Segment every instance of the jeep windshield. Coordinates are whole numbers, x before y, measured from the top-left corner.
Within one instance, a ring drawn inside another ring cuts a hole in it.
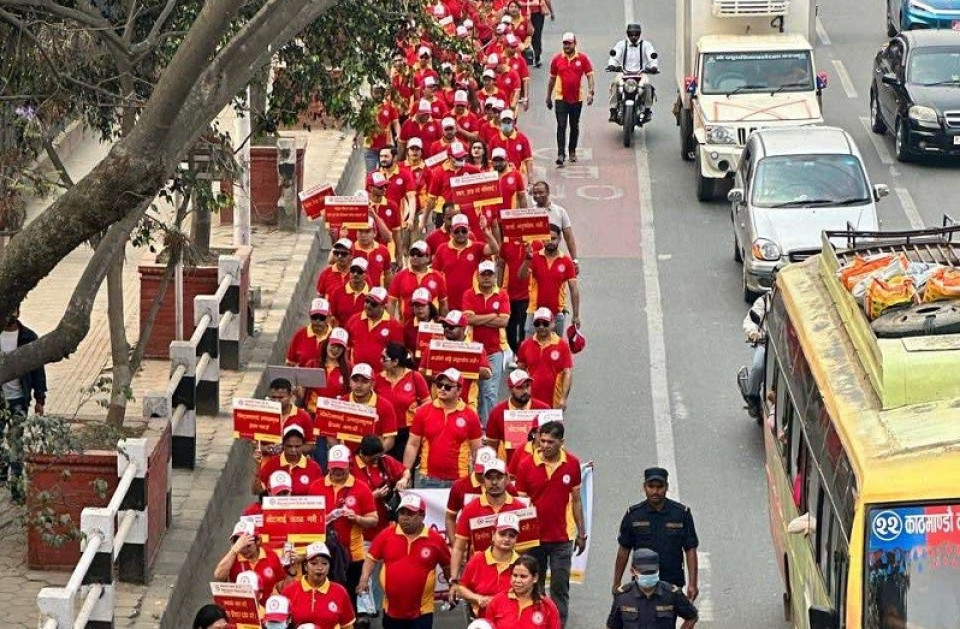
[[[954,501],[950,504],[874,507],[869,511],[866,551],[864,562],[864,627],[868,629],[955,629],[960,618],[960,502]]]
[[[744,52],[707,53],[703,54],[701,92],[707,94],[728,95],[767,92],[794,92],[813,91],[814,83],[810,51],[784,51],[780,52],[760,51]]]

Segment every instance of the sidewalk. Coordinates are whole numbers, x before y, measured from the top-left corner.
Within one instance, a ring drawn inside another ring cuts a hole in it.
[[[314,236],[314,226],[307,224],[297,233],[280,232],[275,227],[254,226],[252,230],[253,257],[251,285],[261,287],[261,308],[255,312],[255,337],[274,335],[275,321],[287,311],[289,287],[296,283],[305,265],[317,263],[298,253]],[[84,404],[84,390],[94,383],[111,361],[106,308],[106,285],[104,281],[92,312],[89,334],[70,358],[46,367],[49,392],[46,413],[92,419],[105,416],[107,410],[95,401],[108,395],[98,394]],[[0,608],[6,609],[5,627],[35,627],[38,616],[36,597],[41,587],[66,584],[69,574],[27,571],[25,565],[26,537],[18,522],[18,515],[4,491],[0,499]],[[21,320],[41,336],[56,326],[79,277],[94,251],[84,245],[69,255],[30,293],[21,308]],[[340,177],[352,148],[353,136],[334,130],[290,133],[307,138],[305,188]],[[223,454],[213,446],[213,435],[228,421],[223,418],[245,374],[224,370],[220,378],[221,417],[198,420],[198,459],[208,459],[214,466]],[[128,341],[134,342],[139,329],[139,284],[137,265],[144,252],[128,245],[124,270],[124,299]],[[127,417],[140,418],[143,393],[165,387],[169,371],[169,361],[147,360],[132,384],[134,399],[128,404]],[[100,144],[95,137],[86,136],[63,161],[74,180],[79,180],[105,155],[109,147]],[[192,474],[178,470],[174,474],[174,527],[181,515],[187,516],[192,506]],[[141,609],[146,588],[120,584],[118,589],[118,610],[124,608],[128,619],[150,611]],[[232,225],[213,226],[213,245],[232,243]],[[36,218],[52,200],[36,199],[28,205],[28,221]],[[159,574],[176,574],[177,565],[156,566]],[[118,614],[118,627],[123,618]]]

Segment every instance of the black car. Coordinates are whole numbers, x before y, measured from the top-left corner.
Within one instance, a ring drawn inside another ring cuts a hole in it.
[[[871,123],[873,131],[881,135],[889,131],[895,136],[895,151],[898,161],[909,161],[921,155],[960,155],[960,32],[949,30],[915,30],[901,33],[882,46],[875,58],[870,94]]]

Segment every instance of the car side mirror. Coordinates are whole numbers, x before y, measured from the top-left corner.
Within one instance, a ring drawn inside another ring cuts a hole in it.
[[[816,87],[819,91],[825,89],[828,85],[828,74],[822,71],[817,73],[816,78]]]
[[[744,188],[732,188],[728,193],[727,197],[728,201],[734,204],[742,204],[744,200]]]
[[[808,624],[811,629],[837,629],[838,625],[838,621],[836,613],[831,609],[815,606],[811,606],[808,611]]]
[[[697,78],[694,76],[689,76],[684,78],[684,91],[689,94],[696,94],[697,88],[698,87]]]
[[[896,75],[892,73],[888,73],[883,75],[881,79],[882,83],[886,85],[894,86],[895,87],[900,85],[900,81]]]
[[[873,186],[874,198],[877,202],[890,194],[889,187],[885,184],[876,184]]]

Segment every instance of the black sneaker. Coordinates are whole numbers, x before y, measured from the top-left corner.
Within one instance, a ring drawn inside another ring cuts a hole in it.
[[[558,156],[555,163],[557,167],[563,167],[564,165],[565,160],[565,156],[563,155],[558,155]]]
[[[643,123],[648,123],[651,119],[652,121],[652,111],[650,108],[646,108],[643,114]]]

